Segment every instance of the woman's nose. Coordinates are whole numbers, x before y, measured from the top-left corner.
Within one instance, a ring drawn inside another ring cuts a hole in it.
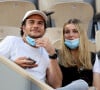
[[[69,35],[72,36],[74,35],[73,32],[70,32]]]

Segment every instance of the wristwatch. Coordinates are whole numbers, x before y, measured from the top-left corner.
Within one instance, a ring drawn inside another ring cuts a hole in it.
[[[54,55],[49,55],[49,58],[52,59],[57,59],[57,53],[52,54]]]

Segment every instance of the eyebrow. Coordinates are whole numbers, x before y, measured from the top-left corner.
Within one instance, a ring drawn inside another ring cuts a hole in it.
[[[64,31],[71,30],[69,29],[65,29]],[[71,29],[74,30],[79,31],[76,29]]]
[[[28,19],[26,20],[32,21],[36,20],[34,19]],[[39,21],[43,21],[44,23],[44,20],[37,20]]]

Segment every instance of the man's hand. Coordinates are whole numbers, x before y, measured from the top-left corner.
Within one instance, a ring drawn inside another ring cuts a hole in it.
[[[21,67],[25,69],[27,68],[31,68],[39,66],[34,62],[34,61],[29,58],[24,57],[21,57],[17,58],[14,62]]]
[[[40,38],[36,39],[36,46],[39,47],[44,47],[47,51],[49,55],[53,55],[55,53],[55,49],[48,38],[44,37],[45,38]]]

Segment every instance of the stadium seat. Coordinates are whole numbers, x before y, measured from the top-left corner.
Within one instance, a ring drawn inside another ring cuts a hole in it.
[[[19,37],[20,30],[19,32],[21,23],[23,17],[26,12],[26,11],[34,9],[36,9],[34,4],[32,2],[24,1],[18,1],[20,0],[16,1],[12,0],[13,1],[9,0],[10,1],[6,0],[2,0],[4,1],[0,1],[0,40],[2,40],[5,36],[10,35],[18,35]]]
[[[54,23],[53,26],[55,23],[55,26],[60,27],[61,26],[62,27],[65,21],[66,22],[68,19],[73,18],[77,18],[83,21],[86,27],[88,27],[90,21],[92,20],[93,16],[93,9],[91,5],[87,3],[79,2],[70,2],[68,3],[59,3],[54,5],[49,9],[52,11],[54,11],[54,14],[51,15],[51,17]]]
[[[23,15],[24,17],[25,12],[32,9],[36,9],[35,5],[31,2],[25,1],[4,1],[0,2],[0,26],[7,26],[20,27],[20,25]]]
[[[87,3],[83,2],[85,3],[81,2],[70,2],[68,3],[59,3],[52,6],[49,10],[50,10],[55,12],[51,15],[52,27],[62,27],[64,23],[65,22],[71,18],[75,18],[79,19],[83,22],[84,26],[84,28],[87,32],[89,39],[91,35],[91,28],[92,24],[91,26],[92,22],[91,24],[93,17],[93,9],[91,5]]]
[[[20,28],[14,27],[9,27],[5,26],[4,28],[4,26],[0,26],[0,41],[5,37],[8,35],[20,36]]]
[[[100,13],[100,0],[95,0],[96,8],[96,13]]]
[[[65,2],[63,3],[68,2],[80,2],[85,0],[38,0],[39,6],[40,11],[41,10],[45,10],[43,11],[48,10],[50,9],[48,8],[50,8],[55,4]]]
[[[96,31],[96,52],[99,52],[100,50],[100,30]]]
[[[62,28],[57,27],[59,28],[55,27],[51,27],[53,28],[48,28],[47,27],[46,32],[44,36],[44,37],[48,37],[53,44],[56,40],[57,40],[61,38],[61,32]]]

